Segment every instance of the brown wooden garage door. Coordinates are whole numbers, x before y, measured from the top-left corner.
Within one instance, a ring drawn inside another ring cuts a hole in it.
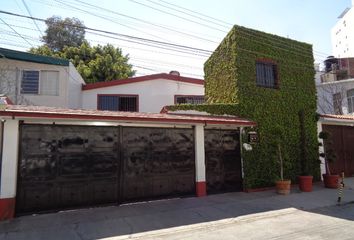
[[[242,190],[241,160],[239,136],[239,131],[233,130],[217,130],[212,129],[210,130],[205,130],[205,147],[206,169],[207,191],[209,193],[219,192],[236,191]]]
[[[107,204],[113,204],[127,201],[166,196],[190,194],[194,189],[194,166],[193,133],[192,129],[129,128],[113,127],[64,126],[56,125],[24,125],[20,125],[20,150],[16,210],[17,214],[21,214]]]
[[[350,177],[354,176],[354,127],[343,126],[323,125],[323,131],[329,132],[332,140],[332,145],[335,151],[336,155],[336,161],[330,164],[330,168],[333,173],[339,174],[344,171],[346,177]]]

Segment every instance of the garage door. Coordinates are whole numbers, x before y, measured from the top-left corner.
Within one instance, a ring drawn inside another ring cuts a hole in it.
[[[205,130],[205,147],[206,169],[207,192],[211,193],[233,191],[238,191],[242,189],[241,160],[239,138],[239,131],[233,130]]]
[[[323,131],[328,131],[331,135],[332,145],[336,154],[336,161],[330,164],[330,170],[334,173],[339,174],[344,171],[345,176],[349,177],[354,176],[354,127],[342,126],[323,125]]]
[[[194,193],[194,160],[193,133],[192,129],[127,128],[117,127],[102,127],[43,125],[21,125],[20,130],[21,136],[16,210],[17,214],[59,210],[63,209],[108,204],[166,196],[184,195]]]

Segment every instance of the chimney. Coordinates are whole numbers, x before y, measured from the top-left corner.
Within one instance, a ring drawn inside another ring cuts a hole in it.
[[[173,70],[168,73],[171,75],[180,76],[180,73],[177,71]],[[354,1],[354,0],[353,0],[353,1]]]

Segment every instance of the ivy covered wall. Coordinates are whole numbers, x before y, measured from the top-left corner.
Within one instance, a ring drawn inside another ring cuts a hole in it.
[[[254,146],[252,151],[243,153],[244,168],[245,174],[244,183],[246,188],[273,186],[275,181],[279,178],[279,164],[273,147],[271,143],[274,136],[275,127],[282,130],[282,149],[285,162],[285,170],[284,177],[296,182],[297,176],[301,174],[300,162],[301,158],[299,119],[298,112],[302,109],[305,113],[305,128],[310,174],[319,179],[318,149],[316,121],[316,93],[314,77],[315,72],[313,63],[312,46],[308,44],[266,33],[238,26],[234,26],[205,64],[205,86],[206,98],[209,104],[205,105],[182,105],[170,107],[170,110],[185,109],[192,109],[209,112],[213,114],[229,114],[247,118],[257,122],[257,129],[259,136],[259,143]],[[279,83],[279,88],[265,88],[256,85],[256,62],[259,59],[271,60],[277,64]]]

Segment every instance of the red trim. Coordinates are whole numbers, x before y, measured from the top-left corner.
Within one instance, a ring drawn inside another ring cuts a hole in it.
[[[205,96],[203,95],[174,95],[174,104],[177,104],[177,97],[201,97],[205,98]]]
[[[196,193],[197,197],[203,197],[207,195],[206,188],[206,182],[204,181],[202,182],[196,182]]]
[[[99,97],[102,96],[109,96],[126,97],[136,97],[136,111],[134,112],[139,112],[139,95],[137,94],[97,94],[97,104],[96,109],[98,110],[102,110],[97,107],[101,104],[99,104]]]
[[[164,79],[176,81],[181,82],[191,83],[200,85],[204,85],[204,80],[195,78],[185,77],[174,75],[163,73],[158,74],[150,75],[138,77],[134,77],[126,79],[114,80],[106,82],[100,82],[89,84],[82,86],[82,90],[88,90],[107,87],[120,85],[134,83],[145,81],[160,79]]]
[[[6,198],[4,199],[0,199],[0,221],[8,220],[14,218],[15,210],[15,198]]]

